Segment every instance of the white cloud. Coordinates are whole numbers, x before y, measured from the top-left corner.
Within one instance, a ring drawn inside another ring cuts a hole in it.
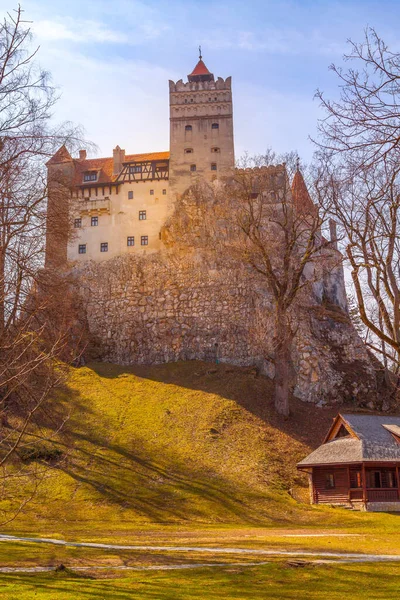
[[[122,30],[112,30],[100,21],[86,20],[81,20],[69,18],[56,18],[52,20],[36,20],[32,25],[32,31],[37,37],[38,41],[47,41],[52,42],[65,41],[69,41],[82,44],[91,43],[109,43],[116,44],[135,45],[143,43],[144,41],[156,39],[168,29],[167,25],[160,24],[156,25],[150,22],[142,22],[137,24],[136,28],[130,30],[129,35]]]

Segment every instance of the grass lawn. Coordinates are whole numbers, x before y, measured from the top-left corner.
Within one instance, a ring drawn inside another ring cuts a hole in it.
[[[343,600],[346,596],[356,600],[371,600],[396,598],[399,590],[400,566],[390,564],[310,566],[295,568],[282,564],[269,564],[264,566],[242,567],[203,568],[190,571],[144,572],[132,572],[122,577],[111,579],[110,572],[103,574],[101,579],[94,579],[99,575],[82,576],[66,573],[51,573],[32,575],[12,575],[0,576],[1,600],[30,600],[35,597],[41,600],[81,600],[85,599],[112,600],[150,599],[157,600],[241,600],[245,599],[260,600],[270,599],[279,600],[314,600]]]
[[[255,376],[252,370],[194,362],[129,368],[100,363],[71,371],[69,381],[35,429],[31,431],[30,447],[36,460],[30,459],[29,468],[36,476],[6,483],[17,500],[40,481],[36,494],[16,518],[1,527],[1,533],[38,537],[129,545],[200,546],[400,554],[400,515],[361,513],[297,503],[287,492],[294,487],[306,490],[303,475],[296,472],[295,463],[321,442],[336,410],[319,409],[291,399],[292,416],[286,421],[274,414],[270,380]],[[49,598],[152,598],[156,599],[197,598],[341,598],[391,598],[394,594],[400,566],[382,564],[291,567],[273,562],[265,566],[217,568],[160,572],[94,571],[87,575],[66,572],[28,575],[16,574],[0,575],[0,599]],[[270,559],[264,557],[118,550],[66,547],[43,544],[0,542],[0,566],[54,566],[62,563],[72,569],[81,566],[140,566],[208,562],[250,562]],[[6,519],[17,505],[7,500],[0,503],[0,519]],[[43,448],[58,458],[49,465],[43,461]]]

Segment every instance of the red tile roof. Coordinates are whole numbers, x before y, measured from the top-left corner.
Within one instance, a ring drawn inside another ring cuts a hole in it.
[[[302,213],[307,213],[311,215],[316,215],[317,208],[314,204],[311,198],[304,180],[302,173],[298,169],[293,178],[291,190],[294,204],[298,211]]]
[[[75,185],[83,185],[83,174],[88,171],[94,171],[98,172],[98,177],[96,182],[87,182],[88,185],[100,184],[107,184],[116,180],[119,174],[113,174],[114,163],[113,162],[113,157],[96,158],[80,160],[81,159],[72,159],[65,146],[62,146],[48,162],[47,164],[59,164],[68,161],[73,161],[75,168]],[[125,155],[124,163],[131,162],[137,162],[157,160],[169,160],[170,154],[167,150],[163,152],[158,152],[135,154]]]
[[[211,74],[202,59],[200,59],[194,69],[190,75],[190,76],[203,75],[211,75]]]
[[[52,157],[47,161],[46,165],[57,164],[63,163],[64,162],[68,162],[72,160],[72,158],[65,145],[62,145]]]

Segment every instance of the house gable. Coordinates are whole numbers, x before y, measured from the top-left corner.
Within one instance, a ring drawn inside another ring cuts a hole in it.
[[[340,413],[338,414],[333,423],[328,433],[323,442],[324,444],[335,439],[349,436],[355,439],[360,439]]]

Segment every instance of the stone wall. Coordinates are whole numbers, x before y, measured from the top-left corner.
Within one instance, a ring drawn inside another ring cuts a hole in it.
[[[146,257],[122,256],[101,264],[90,262],[74,269],[79,281],[79,293],[83,296],[90,335],[102,360],[123,364],[150,364],[193,359],[225,362],[243,366],[256,365],[264,375],[274,377],[273,325],[271,300],[262,282],[252,273],[236,265],[218,264],[209,257],[194,251],[183,256],[165,251]],[[321,405],[346,400],[362,405],[377,403],[377,386],[374,365],[345,312],[336,306],[325,306],[309,300],[306,305],[302,297],[294,308],[300,318],[293,350],[293,391],[298,398]]]

